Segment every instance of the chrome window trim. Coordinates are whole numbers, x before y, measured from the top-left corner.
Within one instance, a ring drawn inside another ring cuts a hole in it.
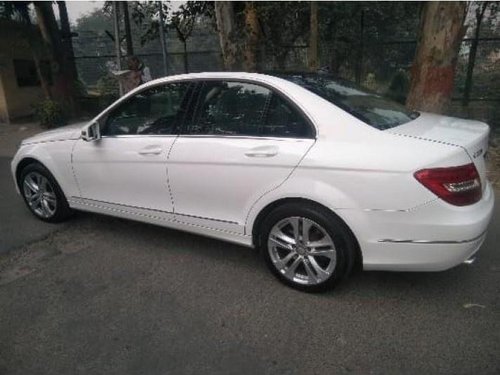
[[[155,137],[176,138],[179,136],[176,134],[167,135],[151,134],[143,134],[145,135],[139,134],[123,134],[119,135],[104,135],[100,137],[103,138],[144,138]]]
[[[310,138],[285,137],[264,137],[256,136],[234,135],[198,135],[184,134],[180,134],[179,137],[182,138],[219,138],[242,139],[246,139],[265,140],[282,141],[286,141],[290,140],[298,142],[310,141],[314,141],[314,139]]]
[[[311,141],[315,140],[311,138],[282,137],[263,137],[255,136],[233,135],[192,135],[188,134],[170,135],[158,135],[150,134],[152,135],[130,134],[124,134],[120,135],[104,135],[100,137],[102,138],[151,138],[176,138],[180,137],[185,138],[220,138],[243,139],[268,140],[277,141],[289,141],[289,140],[298,142]]]

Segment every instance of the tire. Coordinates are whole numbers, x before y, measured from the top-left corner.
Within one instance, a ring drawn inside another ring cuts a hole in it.
[[[322,206],[309,203],[290,203],[279,207],[270,212],[263,221],[258,234],[262,252],[267,265],[271,271],[281,282],[295,289],[307,292],[320,292],[332,289],[345,277],[350,274],[355,262],[358,247],[356,239],[345,223],[331,211]]]
[[[46,167],[38,163],[32,163],[23,168],[19,177],[19,189],[28,208],[34,216],[43,221],[52,223],[56,223],[64,221],[72,215],[73,211],[69,206],[65,196],[56,180]]]

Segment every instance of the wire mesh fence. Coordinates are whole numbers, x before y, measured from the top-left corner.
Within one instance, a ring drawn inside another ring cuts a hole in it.
[[[354,41],[336,40],[320,43],[320,67],[338,76],[355,81],[375,91],[386,94],[403,103],[409,88],[410,71],[416,48],[416,40],[365,40]],[[486,121],[496,127],[500,128],[500,38],[480,38],[478,45],[468,106],[463,105],[465,79],[472,41],[468,38],[463,41],[458,58],[454,92],[449,114]],[[81,37],[75,39],[75,58],[80,78],[87,90],[107,96],[116,88],[109,76],[116,60],[113,41],[105,36],[98,36],[89,31],[80,33]],[[187,72],[216,71],[223,70],[221,54],[216,33],[195,33],[185,54],[182,45],[174,36],[167,37],[167,75]],[[286,56],[277,56],[271,51],[260,51],[260,70],[267,71],[272,70],[303,71],[307,69],[307,59],[308,45],[290,46]],[[154,41],[139,49],[136,54],[150,69],[153,78],[164,76],[163,60],[159,41]],[[122,58],[122,66],[126,66],[126,58]]]

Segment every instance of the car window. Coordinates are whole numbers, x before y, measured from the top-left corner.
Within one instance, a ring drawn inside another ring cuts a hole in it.
[[[375,93],[370,92],[353,84],[353,83],[321,74],[286,74],[282,75],[278,74],[277,76],[291,81],[301,86],[336,105],[371,126],[381,130],[392,128],[413,120],[420,115],[419,113],[410,111],[400,104]]]
[[[302,116],[283,99],[268,88],[251,83],[232,81],[207,81],[202,84],[197,95],[195,114],[189,122],[188,134],[213,135],[231,135],[287,137],[302,137],[307,135],[307,130],[309,126]]]
[[[309,125],[302,115],[284,99],[280,96],[276,94],[273,94],[269,104],[262,128],[261,132],[261,136],[286,137],[304,138],[310,136],[311,130]]]
[[[125,135],[162,135],[177,134],[183,119],[187,105],[189,83],[185,82],[174,83],[153,87],[140,92],[123,103],[116,108],[108,115],[101,133],[106,136]]]

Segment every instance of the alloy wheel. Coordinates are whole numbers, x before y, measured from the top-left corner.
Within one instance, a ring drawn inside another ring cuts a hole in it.
[[[319,284],[329,279],[334,272],[337,261],[337,253],[334,242],[331,237],[323,227],[317,223],[307,218],[297,217],[289,217],[281,220],[272,227],[268,237],[268,249],[270,257],[277,270],[289,280],[293,282],[305,285],[314,285]]]
[[[38,172],[30,172],[24,177],[23,188],[24,195],[31,210],[37,215],[43,218],[50,218],[55,214],[57,206],[57,200],[54,188],[48,179]]]

